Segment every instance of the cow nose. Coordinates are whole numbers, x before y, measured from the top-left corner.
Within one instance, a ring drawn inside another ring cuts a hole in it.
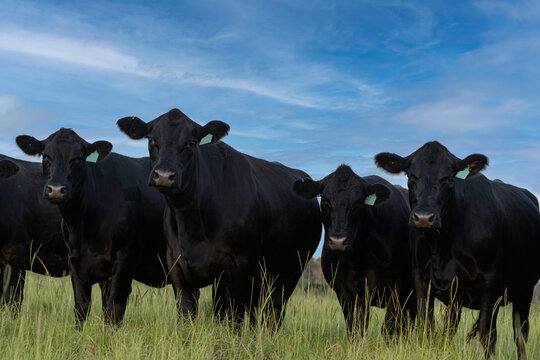
[[[63,185],[48,185],[46,188],[47,195],[49,199],[56,199],[60,200],[64,198],[67,192],[67,186]]]
[[[330,250],[335,251],[342,251],[346,250],[348,244],[347,237],[339,237],[329,236],[329,246]]]
[[[177,179],[177,175],[175,172],[166,170],[154,170],[152,177],[155,186],[164,187],[170,187],[175,183]]]
[[[417,211],[413,213],[413,223],[415,227],[420,228],[433,228],[436,221],[436,216],[433,212],[421,211]]]

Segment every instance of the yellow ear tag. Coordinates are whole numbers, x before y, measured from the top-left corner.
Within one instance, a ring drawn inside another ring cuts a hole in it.
[[[469,168],[468,167],[462,170],[457,173],[456,173],[455,177],[461,179],[466,179],[470,172]]]
[[[201,145],[203,145],[208,144],[212,142],[213,136],[212,134],[209,134],[207,135],[201,139],[200,144]]]
[[[375,204],[377,197],[375,193],[372,194],[366,197],[364,204],[371,206],[373,206]]]
[[[98,159],[99,155],[97,151],[95,151],[86,157],[86,162],[96,163]]]

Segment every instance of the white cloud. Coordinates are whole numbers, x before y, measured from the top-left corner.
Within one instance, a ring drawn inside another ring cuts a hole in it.
[[[480,9],[489,14],[495,14],[500,15],[519,21],[535,20],[540,18],[540,3],[536,0],[512,1],[493,1],[478,1],[476,4]]]
[[[470,92],[463,92],[458,95],[428,102],[412,107],[403,111],[396,116],[396,121],[402,123],[416,126],[418,130],[461,133],[474,130],[493,130],[502,125],[512,123],[519,114],[526,110],[528,104],[524,101],[520,99],[512,99],[500,102],[496,104],[490,103],[486,97],[476,93]]]
[[[205,63],[205,57],[209,54],[199,53],[199,62],[195,63],[191,60],[179,60],[167,51],[151,49],[152,57],[139,58],[121,51],[111,44],[50,34],[46,34],[15,27],[2,27],[0,31],[0,51],[10,52],[26,56],[46,58],[61,63],[67,63],[103,71],[132,75],[157,81],[188,84],[197,86],[228,89],[245,92],[272,99],[287,104],[316,109],[357,109],[372,103],[371,99],[380,94],[377,89],[356,79],[340,74],[334,70],[316,64],[309,66],[304,63],[301,67],[294,58],[291,63],[281,64],[279,77],[272,77],[272,74],[257,75],[252,73],[247,76],[243,73],[235,74],[225,65],[213,66]],[[318,86],[337,86],[359,94],[353,98],[326,97],[313,91]],[[211,42],[236,36],[233,32],[213,36],[207,40]]]
[[[52,35],[40,34],[19,29],[9,28],[0,28],[0,50],[29,55],[42,57],[103,70],[127,73],[147,77],[157,77],[158,73],[149,69],[141,67],[139,60],[132,56],[124,54],[110,47],[104,45],[82,41],[65,37],[61,37]]]

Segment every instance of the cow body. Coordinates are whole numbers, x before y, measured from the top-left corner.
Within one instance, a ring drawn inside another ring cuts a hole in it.
[[[92,285],[99,282],[101,286],[105,320],[117,324],[121,322],[130,292],[133,279],[151,286],[160,287],[167,283],[166,246],[162,225],[165,202],[160,193],[147,186],[146,179],[149,169],[149,158],[134,159],[114,153],[109,154],[111,146],[101,152],[98,163],[84,162],[85,157],[92,152],[91,144],[87,143],[71,130],[61,129],[42,142],[30,139],[43,155],[46,180],[44,195],[52,202],[57,204],[64,221],[64,233],[69,250],[69,260],[75,299],[75,308],[79,327],[83,323],[89,310]],[[30,148],[20,136],[17,143],[24,150]]]
[[[214,284],[214,311],[219,318],[231,317],[238,322],[242,321],[246,307],[253,316],[256,309],[268,299],[259,297],[262,293],[270,298],[265,309],[269,311],[273,319],[279,322],[286,303],[319,241],[321,228],[317,203],[299,198],[292,192],[292,182],[308,175],[300,171],[243,154],[222,142],[199,145],[202,135],[193,140],[194,131],[203,127],[193,122],[178,110],[174,110],[153,121],[150,149],[153,168],[150,183],[164,193],[169,207],[165,217],[165,231],[168,235],[171,254],[171,277],[182,290],[179,306],[180,313],[192,315],[196,314],[198,288]],[[132,137],[141,138],[128,130],[133,118],[126,118],[129,124],[119,122],[119,126]],[[188,136],[187,146],[184,142],[183,136]],[[139,125],[146,124],[137,119]]]
[[[41,196],[43,185],[41,164],[24,161],[0,155],[0,161],[14,163],[18,169],[10,174],[3,174],[0,183],[2,191],[0,198],[0,258],[2,270],[1,281],[6,279],[8,283],[0,287],[3,302],[18,308],[22,302],[25,274],[26,270],[57,277],[65,276],[68,272],[67,249],[61,234],[61,216],[56,206],[52,205]],[[3,272],[11,272],[9,277]]]
[[[325,229],[325,240],[322,252],[322,269],[326,280],[335,291],[342,308],[346,321],[349,334],[359,329],[362,334],[367,327],[369,318],[369,309],[371,305],[388,309],[382,331],[391,334],[407,325],[401,315],[407,315],[411,321],[416,311],[416,304],[412,292],[411,261],[408,242],[408,224],[409,210],[408,201],[402,194],[405,189],[392,185],[382,178],[377,176],[358,177],[348,166],[342,165],[334,172],[319,182],[311,182],[307,179],[295,184],[295,188],[300,195],[311,197],[321,194],[322,219]],[[371,205],[363,203],[375,186],[386,188],[385,194],[379,194],[375,203]],[[316,191],[305,191],[310,187]]]
[[[463,306],[480,310],[478,319],[469,337],[479,335],[488,357],[494,352],[496,337],[496,321],[499,305],[504,304],[504,291],[508,291],[508,300],[513,302],[514,334],[520,359],[526,357],[524,345],[528,335],[528,314],[534,286],[540,276],[540,219],[538,201],[529,191],[497,181],[492,181],[478,173],[487,163],[487,157],[475,154],[461,161],[440,144],[435,142],[426,145],[405,159],[393,154],[381,154],[376,157],[377,164],[390,171],[401,169],[409,175],[410,200],[412,209],[410,239],[413,262],[413,273],[421,317],[431,322],[432,313],[426,313],[426,300],[428,312],[432,307],[434,295],[451,307],[448,322],[454,332]],[[470,169],[471,174],[465,180],[449,178],[450,171],[454,173],[464,168]],[[432,290],[429,298],[427,286],[431,283]]]

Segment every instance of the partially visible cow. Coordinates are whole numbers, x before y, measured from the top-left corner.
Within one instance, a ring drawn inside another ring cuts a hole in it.
[[[119,128],[133,139],[147,138],[152,168],[148,173],[150,185],[158,189],[164,194],[168,204],[165,220],[166,231],[170,236],[169,248],[174,255],[172,261],[178,264],[171,273],[172,280],[182,289],[180,303],[181,312],[190,316],[196,314],[198,289],[214,283],[214,313],[220,318],[229,318],[240,324],[247,308],[252,317],[262,303],[270,323],[278,326],[288,299],[294,290],[303,268],[310,259],[320,240],[321,224],[317,201],[299,198],[292,190],[294,181],[308,176],[304,172],[243,154],[219,140],[229,132],[229,125],[219,121],[212,121],[203,126],[194,122],[176,108],[148,123],[132,116],[118,120]],[[268,294],[261,300],[261,292]]]
[[[41,164],[24,161],[0,155],[0,264],[1,268],[0,281],[0,288],[1,302],[19,310],[23,297],[26,270],[30,270],[36,273],[60,277],[68,274],[67,250],[61,234],[61,217],[57,208],[49,203],[41,197],[41,190],[43,185]]]
[[[520,360],[526,358],[525,345],[529,331],[529,310],[533,289],[540,276],[540,219],[538,201],[529,191],[497,181],[491,181],[479,173],[488,163],[487,157],[480,154],[472,154],[460,160],[439,142],[429,142],[407,157],[389,153],[378,154],[375,158],[376,165],[391,173],[405,172],[408,177],[409,196],[412,209],[409,220],[411,231],[410,239],[413,259],[413,271],[420,318],[431,321],[433,301],[433,296],[428,296],[429,285],[436,296],[455,310],[450,319],[457,326],[462,306],[481,310],[470,337],[478,334],[487,358],[494,352],[496,339],[496,323],[499,306],[503,300],[505,288],[508,292],[508,300],[513,303],[513,316],[514,336]]]
[[[321,196],[320,209],[325,232],[324,244],[322,252],[322,268],[326,280],[335,291],[342,308],[346,320],[348,333],[352,334],[359,328],[361,335],[368,325],[370,305],[387,308],[382,330],[385,334],[392,334],[413,323],[416,310],[416,300],[412,290],[411,261],[408,243],[408,219],[410,210],[405,189],[392,185],[382,178],[377,176],[359,177],[349,166],[341,165],[337,170],[318,182],[307,178],[294,182],[294,190],[303,197],[310,199]]]
[[[91,285],[100,282],[105,321],[118,325],[123,318],[133,279],[154,287],[161,287],[166,284],[168,271],[165,264],[166,247],[163,233],[162,220],[165,203],[161,195],[146,184],[147,175],[150,170],[148,158],[135,159],[110,152],[113,146],[107,141],[99,141],[89,144],[72,130],[62,128],[42,141],[26,135],[16,137],[17,144],[28,155],[42,155],[44,183],[43,195],[47,200],[58,206],[64,222],[64,234],[69,250],[69,262],[75,299],[75,310],[78,326],[81,327],[88,313],[91,297]],[[85,161],[90,154],[89,160],[98,162]]]

